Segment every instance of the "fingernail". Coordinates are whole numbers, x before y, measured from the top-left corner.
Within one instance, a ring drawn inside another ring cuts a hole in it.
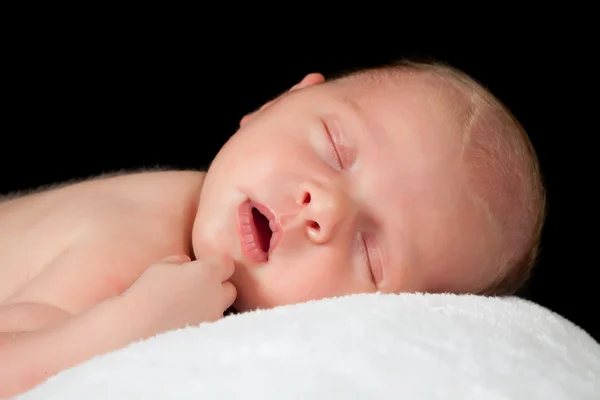
[[[189,256],[185,255],[181,254],[183,255],[172,255],[165,258],[161,261],[168,263],[183,263],[190,262],[191,260]]]

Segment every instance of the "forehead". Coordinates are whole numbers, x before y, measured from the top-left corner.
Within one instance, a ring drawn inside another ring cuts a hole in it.
[[[360,87],[340,88],[340,98],[348,110],[343,114],[349,122],[347,130],[358,149],[358,158],[355,177],[357,191],[385,232],[390,262],[396,265],[412,265],[414,285],[447,285],[439,279],[458,280],[463,273],[455,265],[471,263],[461,257],[469,251],[454,239],[479,229],[479,217],[474,213],[462,168],[463,115],[467,110],[466,102],[461,101],[460,93],[452,93],[452,88],[436,87],[426,82],[412,82],[405,85],[369,88],[360,93]],[[405,277],[395,282],[407,281]]]
[[[365,188],[364,192],[375,194],[379,202],[388,206],[392,211],[413,202],[425,207],[439,207],[440,199],[445,198],[447,202],[451,201],[450,194],[462,180],[461,165],[462,137],[461,124],[455,113],[442,99],[443,94],[434,88],[411,84],[369,91],[362,95],[346,96],[344,100],[358,123],[348,128],[360,155],[357,168],[361,169],[361,180]]]
[[[462,122],[466,106],[459,93],[446,85],[428,79],[416,78],[391,83],[386,85],[380,83],[364,84],[341,83],[338,96],[347,108],[349,119],[353,119],[360,129],[349,129],[354,132],[357,143],[366,151],[377,152],[377,158],[391,162],[391,166],[401,161],[399,157],[410,162],[413,170],[417,168],[427,168],[434,173],[439,163],[446,163],[451,159],[455,160],[457,155],[462,149]]]

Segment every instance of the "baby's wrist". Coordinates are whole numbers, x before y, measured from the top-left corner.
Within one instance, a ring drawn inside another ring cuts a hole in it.
[[[115,298],[115,311],[122,332],[130,342],[136,342],[147,338],[153,335],[150,331],[150,319],[148,313],[136,298],[136,296],[131,296],[131,293],[126,292]]]

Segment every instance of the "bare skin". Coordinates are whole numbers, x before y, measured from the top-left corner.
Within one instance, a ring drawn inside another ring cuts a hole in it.
[[[235,290],[231,284],[222,285],[233,272],[233,263],[224,259],[187,262],[193,257],[191,247],[191,229],[204,174],[190,171],[150,172],[99,179],[7,200],[0,204],[0,317],[0,396],[10,396],[32,387],[59,371],[92,357],[164,331],[195,323],[218,319],[235,298]],[[174,282],[166,287],[190,288],[173,293],[161,292],[157,285],[169,280]],[[100,340],[81,343],[79,339],[93,334]],[[170,265],[185,263],[185,272]],[[198,290],[198,286],[209,286],[214,290]],[[162,261],[157,261],[174,254],[182,255]],[[206,274],[216,276],[218,280],[207,279]],[[199,302],[207,307],[189,307]],[[198,300],[193,296],[206,296]]]
[[[322,74],[310,74],[285,94],[242,119],[240,128],[216,156],[206,174],[192,171],[148,172],[92,180],[0,202],[0,397],[25,391],[55,374],[88,359],[158,333],[220,318],[232,303],[238,312],[356,293],[440,292],[476,293],[497,272],[488,255],[497,245],[498,237],[485,211],[473,200],[461,161],[465,123],[456,115],[460,100],[441,104],[438,83],[412,77],[393,89],[374,87],[361,96],[362,87],[342,82],[325,83]]]

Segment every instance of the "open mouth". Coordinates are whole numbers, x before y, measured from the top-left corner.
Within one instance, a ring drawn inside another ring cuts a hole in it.
[[[239,213],[239,229],[242,249],[246,255],[252,260],[256,262],[267,262],[269,253],[273,250],[277,237],[278,226],[275,220],[274,214],[266,207],[260,204],[247,201],[240,206]]]
[[[252,207],[252,213],[253,221],[255,226],[258,245],[263,252],[268,253],[270,247],[270,243],[273,233],[269,226],[269,219],[259,211],[256,207]]]

